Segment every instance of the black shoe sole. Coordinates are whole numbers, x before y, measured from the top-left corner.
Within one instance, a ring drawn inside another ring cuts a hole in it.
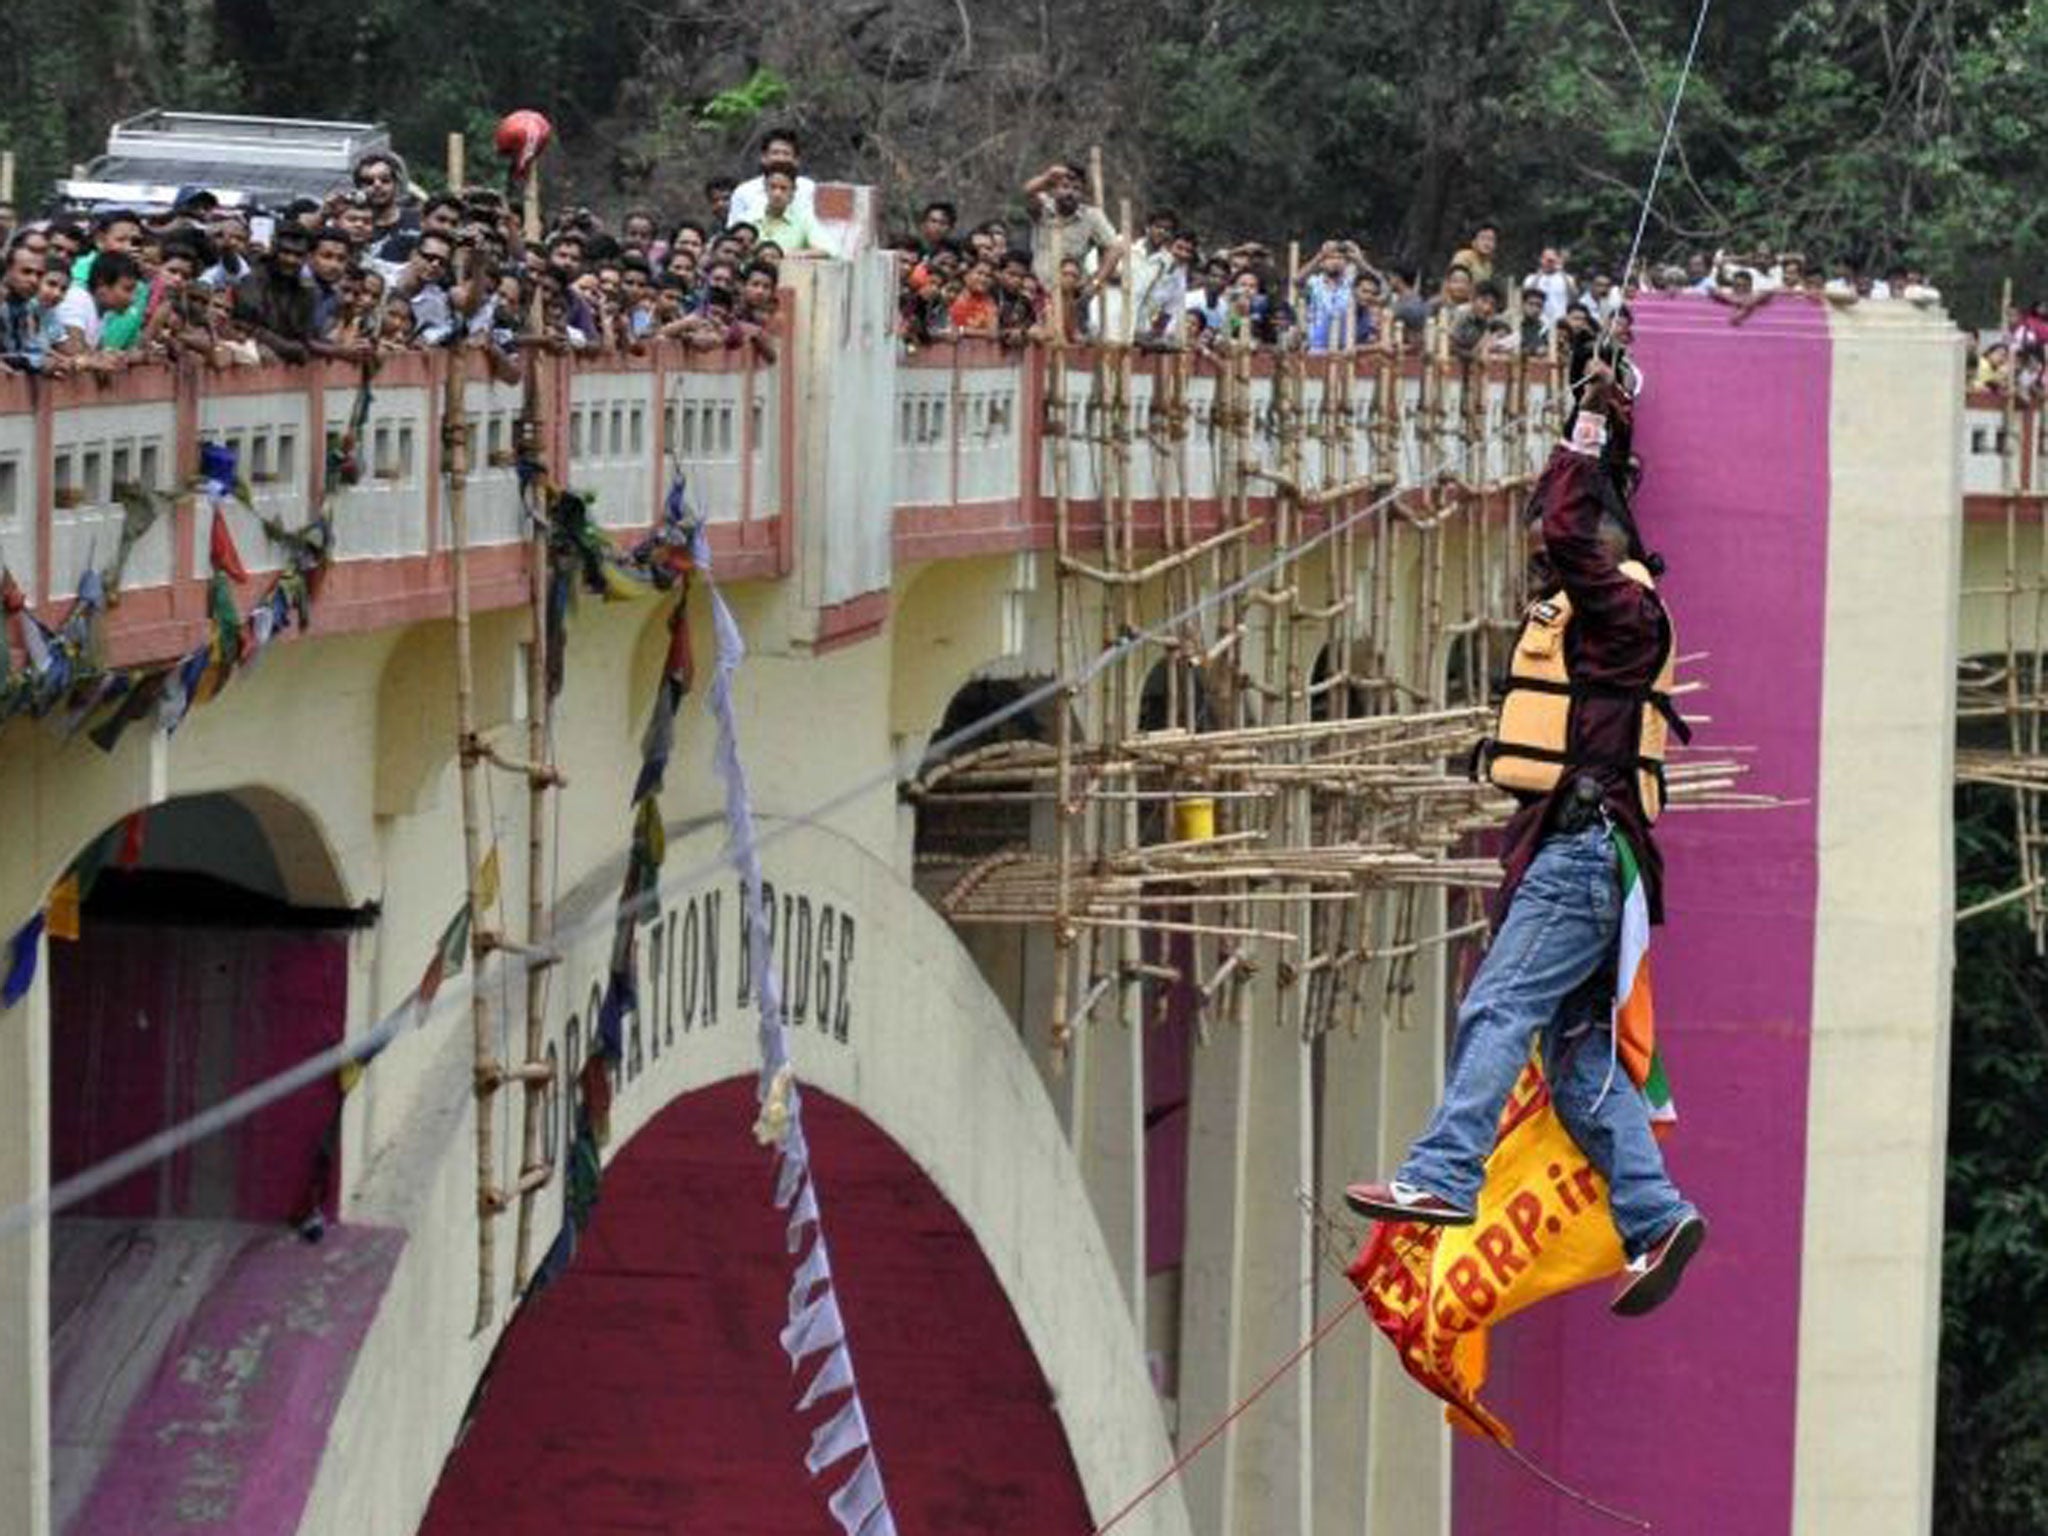
[[[1395,1204],[1382,1204],[1362,1199],[1347,1189],[1344,1194],[1345,1203],[1354,1213],[1378,1221],[1423,1225],[1448,1226],[1463,1226],[1472,1224],[1474,1217],[1471,1213],[1421,1211]]]
[[[1671,1239],[1662,1261],[1614,1298],[1609,1310],[1619,1317],[1640,1317],[1659,1307],[1675,1293],[1685,1269],[1706,1240],[1707,1228],[1704,1217],[1694,1216],[1685,1220]]]

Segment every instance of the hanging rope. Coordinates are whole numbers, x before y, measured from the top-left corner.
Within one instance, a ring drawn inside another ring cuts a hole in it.
[[[1091,1536],[1104,1536],[1170,1483],[1309,1354],[1364,1302],[1362,1291],[1330,1315],[1246,1396],[1238,1402],[1149,1484],[1095,1528]]]
[[[1712,0],[1701,0],[1687,51],[1671,101],[1658,150],[1642,200],[1632,241],[1621,278],[1620,291],[1625,300],[1638,258],[1656,193],[1675,134],[1675,129],[1684,95],[1692,72]],[[1612,325],[1611,316],[1601,331],[1603,341]]]
[[[1328,1317],[1243,1398],[1238,1401],[1156,1477],[1092,1530],[1091,1536],[1105,1536],[1175,1480],[1274,1387],[1320,1345],[1366,1298],[1362,1291]],[[1487,1437],[1489,1442],[1519,1467],[1557,1493],[1593,1513],[1630,1528],[1647,1532],[1655,1528],[1649,1520],[1609,1506],[1570,1486],[1506,1441]]]

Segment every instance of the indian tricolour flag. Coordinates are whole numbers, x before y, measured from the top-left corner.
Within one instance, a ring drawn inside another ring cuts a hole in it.
[[[1648,953],[1651,928],[1647,898],[1636,857],[1626,837],[1617,830],[1613,835],[1622,896],[1617,975],[1613,1017],[1614,1037],[1624,1066],[1648,1103],[1653,1126],[1675,1123],[1677,1116],[1661,1053],[1657,1048]]]

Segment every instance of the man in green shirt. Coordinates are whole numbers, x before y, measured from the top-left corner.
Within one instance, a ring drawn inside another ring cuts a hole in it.
[[[838,254],[835,244],[820,228],[811,209],[796,202],[797,181],[793,171],[776,166],[763,174],[766,208],[757,223],[757,242],[774,241],[786,255],[831,257]]]
[[[93,250],[77,256],[72,269],[73,286],[82,293],[90,290],[92,269],[100,254],[117,253],[138,260],[143,243],[143,228],[136,214],[123,208],[99,212],[93,220]],[[137,346],[147,315],[149,284],[139,283],[133,302],[124,309],[104,316],[98,346],[103,351],[125,351]]]

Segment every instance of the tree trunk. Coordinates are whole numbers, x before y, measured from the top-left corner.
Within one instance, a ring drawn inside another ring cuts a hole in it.
[[[188,77],[210,69],[213,65],[216,24],[215,0],[181,0],[182,26],[182,65]]]

